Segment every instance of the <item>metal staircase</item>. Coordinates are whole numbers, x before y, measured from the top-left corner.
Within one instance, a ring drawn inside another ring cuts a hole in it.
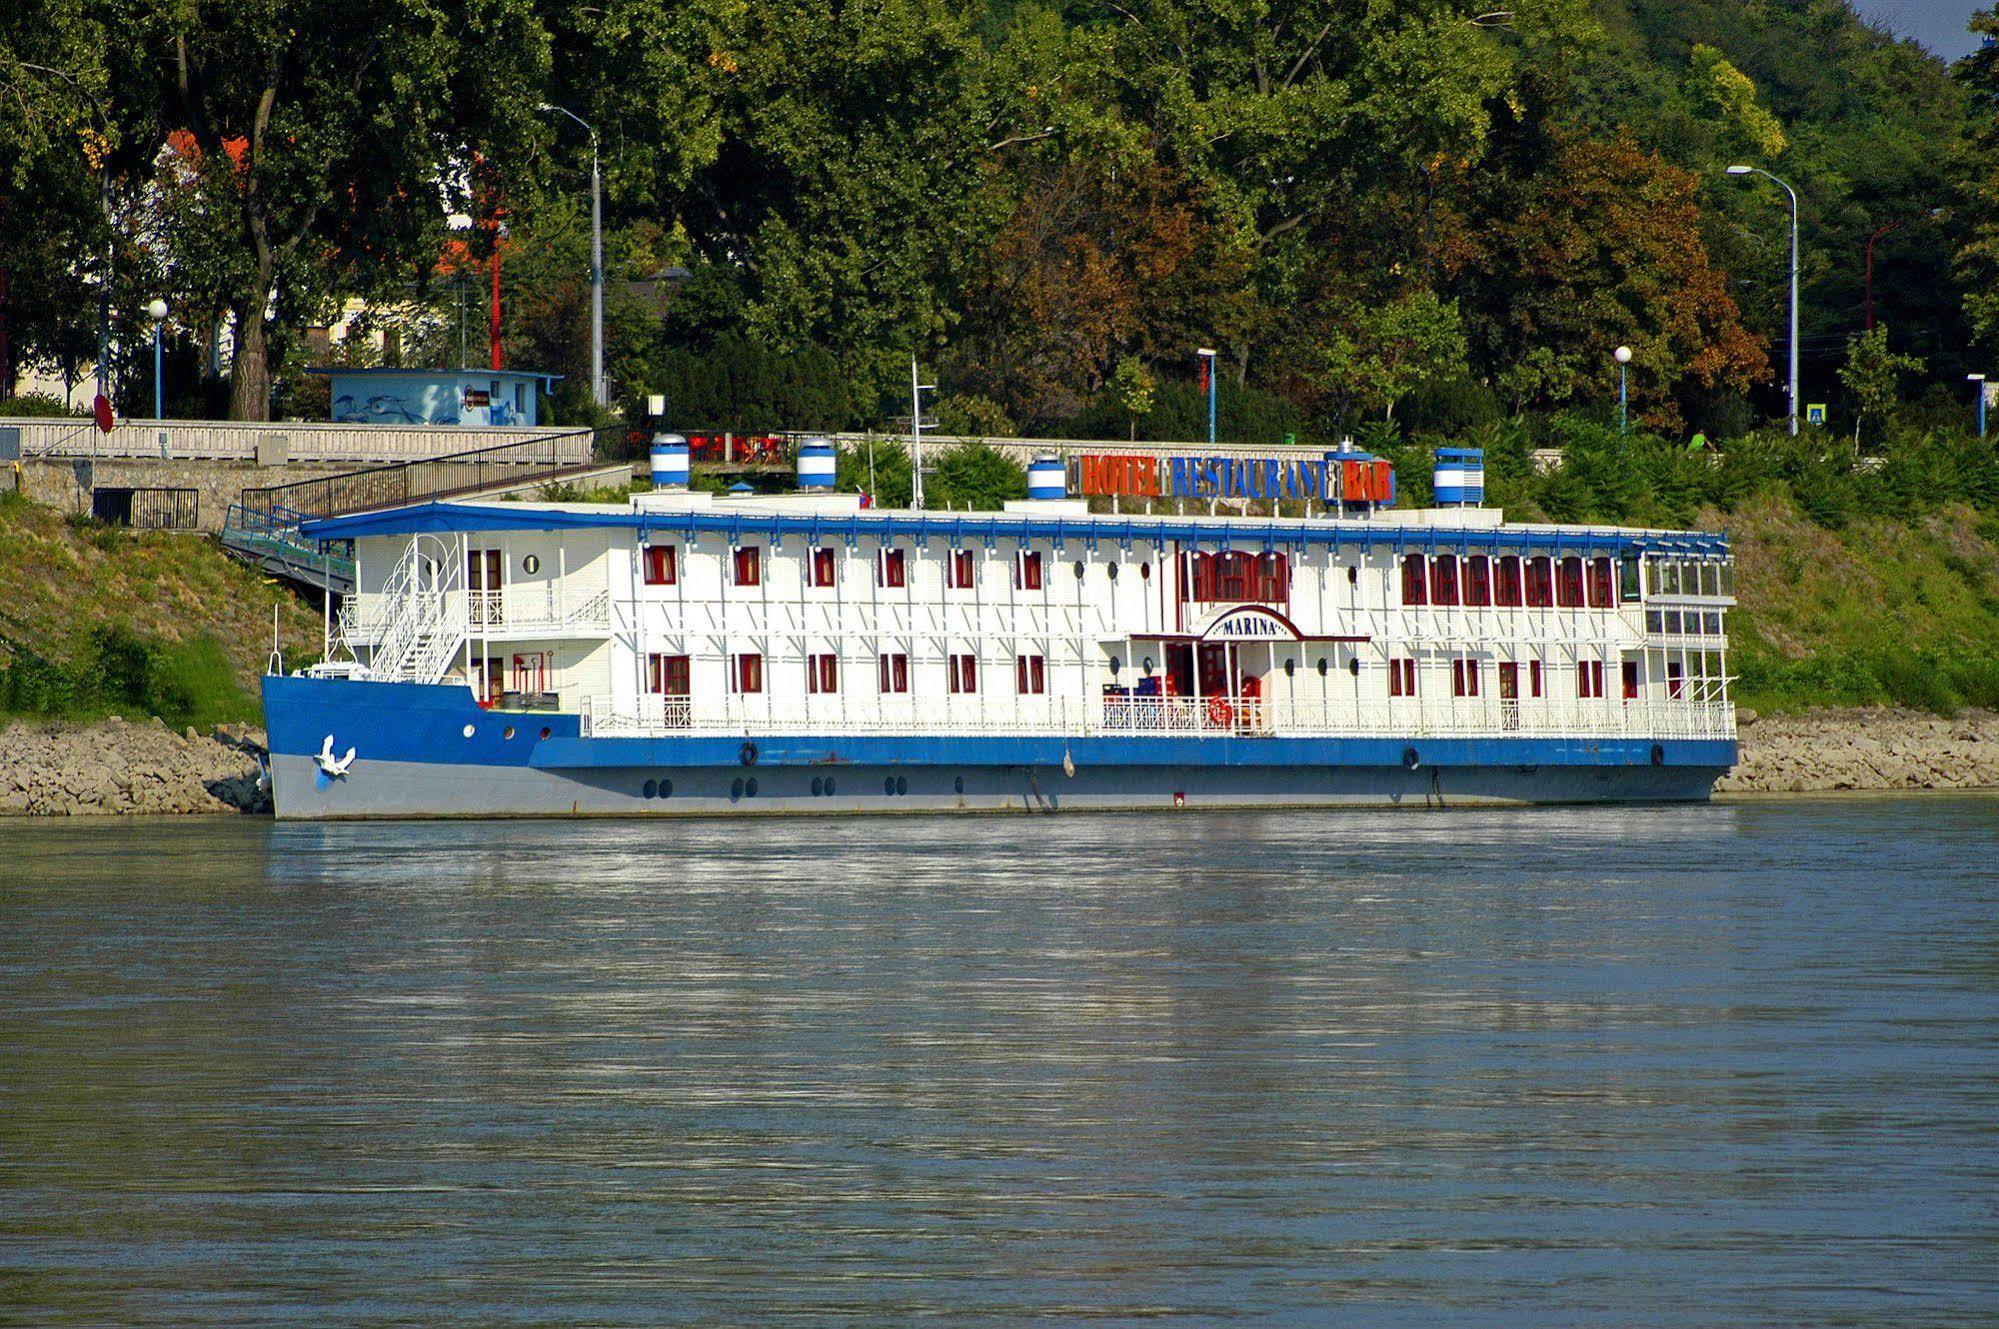
[[[465,640],[466,627],[463,570],[440,543],[432,539],[420,538],[413,541],[388,578],[378,599],[385,616],[356,639],[350,636],[349,645],[367,647],[366,676],[376,680],[427,683],[438,682]]]

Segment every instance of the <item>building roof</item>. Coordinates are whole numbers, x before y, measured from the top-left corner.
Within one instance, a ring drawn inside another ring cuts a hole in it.
[[[1214,547],[1267,550],[1335,546],[1402,551],[1567,552],[1587,554],[1662,553],[1721,556],[1728,552],[1727,536],[1716,533],[1527,525],[1472,527],[1427,525],[1408,522],[1255,518],[1198,518],[1066,513],[1051,516],[1028,512],[940,513],[866,509],[857,513],[817,514],[724,507],[651,512],[617,505],[435,502],[309,521],[300,528],[307,538],[327,540],[424,533],[625,529],[639,533],[724,534],[734,539],[800,536],[813,543],[856,543],[862,538],[948,539],[954,544],[1026,538],[1098,546],[1174,540]]]

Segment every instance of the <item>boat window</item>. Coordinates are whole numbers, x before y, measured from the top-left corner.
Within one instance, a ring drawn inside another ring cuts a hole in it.
[[[1538,556],[1528,560],[1526,565],[1525,598],[1528,607],[1549,607],[1553,602],[1551,559],[1547,556]]]
[[[838,692],[838,659],[835,653],[813,653],[806,656],[807,691],[811,694],[831,694]]]
[[[1402,599],[1405,606],[1419,606],[1427,604],[1426,566],[1423,556],[1419,554],[1404,555],[1402,563]]]
[[[735,584],[740,587],[753,587],[761,584],[761,548],[757,546],[745,546],[734,551],[734,576]]]
[[[814,587],[823,588],[833,587],[836,583],[837,559],[834,549],[821,547],[813,551],[811,569],[811,583]]]
[[[1459,601],[1457,560],[1454,555],[1436,555],[1431,561],[1430,590],[1432,603],[1439,606],[1455,606]]]
[[[906,653],[884,653],[879,656],[879,690],[884,694],[907,693],[909,689],[908,657]]]
[[[736,655],[734,676],[737,692],[745,694],[761,693],[763,689],[763,658],[761,653],[745,653]]]
[[[1491,605],[1490,561],[1487,555],[1471,555],[1464,560],[1464,602],[1467,606],[1482,607]]]
[[[1521,558],[1509,555],[1496,559],[1495,568],[1494,604],[1505,607],[1517,607],[1522,603],[1521,586]]]

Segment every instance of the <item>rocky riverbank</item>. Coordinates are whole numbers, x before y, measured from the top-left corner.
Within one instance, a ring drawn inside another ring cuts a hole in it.
[[[52,815],[268,813],[270,796],[259,780],[265,738],[260,730],[226,725],[204,735],[192,729],[175,732],[158,720],[132,721],[115,718],[94,724],[15,722],[0,731],[0,815]],[[1721,793],[1782,793],[1999,788],[1999,713],[1969,710],[1952,719],[1899,709],[1850,709],[1767,717],[1743,713],[1740,764],[1716,786]]]
[[[157,719],[129,721],[117,717],[93,724],[15,722],[0,730],[0,815],[163,815],[270,811],[269,793],[260,783],[259,758],[265,751],[262,731],[240,726],[222,726],[205,735],[191,728],[176,732]]]
[[[1739,715],[1740,761],[1716,786],[1721,793],[1772,793],[1999,788],[1999,712],[1968,709],[1949,719],[1925,712],[1882,708],[1824,709],[1789,715],[1758,717],[1746,711]]]

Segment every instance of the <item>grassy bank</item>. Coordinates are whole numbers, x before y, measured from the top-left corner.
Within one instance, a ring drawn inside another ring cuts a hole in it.
[[[257,719],[255,681],[268,655],[273,607],[278,607],[285,642],[316,651],[320,640],[320,617],[282,589],[228,558],[212,540],[186,534],[129,531],[71,518],[8,493],[0,496],[0,714],[90,719],[110,714],[158,716],[176,726]]]

